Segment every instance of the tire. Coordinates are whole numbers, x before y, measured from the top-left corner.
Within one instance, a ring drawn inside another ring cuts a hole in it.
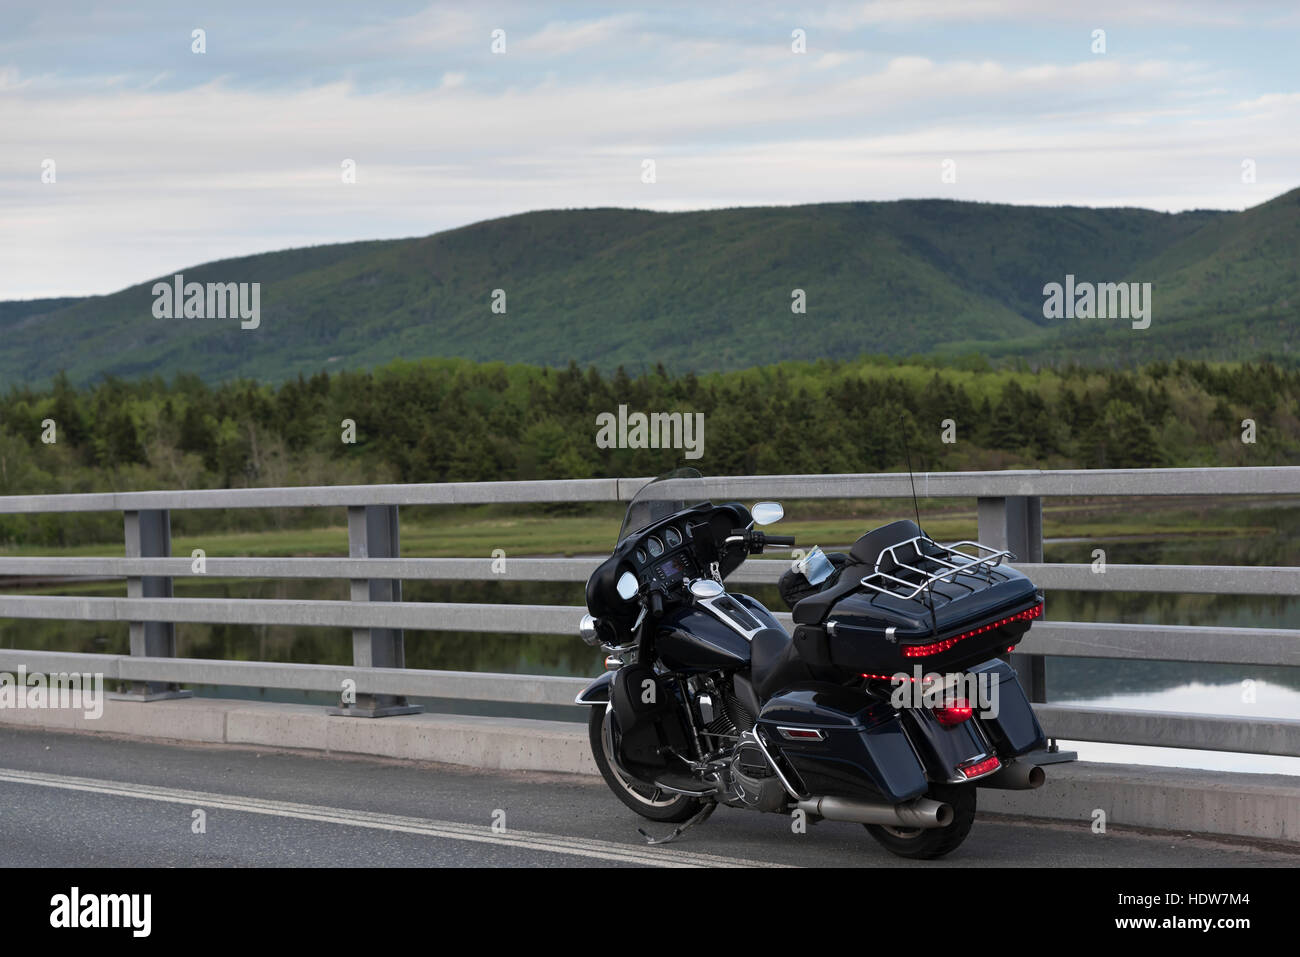
[[[627,807],[649,820],[665,823],[680,823],[687,820],[701,810],[703,804],[701,800],[683,795],[669,794],[656,787],[626,777],[615,767],[610,755],[611,743],[606,733],[610,722],[616,721],[611,710],[602,705],[590,707],[589,736],[593,756],[602,777],[611,790]]]
[[[976,811],[976,788],[973,784],[963,785],[934,785],[926,795],[930,799],[949,804],[954,810],[954,819],[948,826],[941,828],[901,828],[892,826],[869,824],[863,825],[880,844],[897,856],[914,859],[936,859],[951,853],[966,839],[974,822]]]

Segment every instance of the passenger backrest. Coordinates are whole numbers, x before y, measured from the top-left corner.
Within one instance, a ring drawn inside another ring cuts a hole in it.
[[[921,530],[912,520],[901,520],[877,528],[861,536],[850,549],[850,555],[854,561],[874,568],[879,558],[882,549],[910,539],[922,534]],[[882,567],[883,572],[891,569]]]

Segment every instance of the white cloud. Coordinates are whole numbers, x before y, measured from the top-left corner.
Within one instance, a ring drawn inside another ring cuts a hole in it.
[[[430,54],[427,84],[376,87],[328,73],[290,85],[241,83],[239,73],[183,87],[152,68],[148,79],[105,85],[103,78],[0,69],[0,219],[0,297],[109,291],[209,259],[314,243],[415,235],[530,209],[613,205],[667,210],[927,196],[1056,204],[1243,208],[1293,187],[1300,164],[1300,93],[1259,85],[1244,88],[1218,64],[1169,59],[1169,55],[1006,59],[990,54],[954,58],[899,43],[885,59],[842,37],[809,32],[809,56],[790,55],[788,26],[746,22],[735,38],[621,14],[508,28],[510,53],[499,58],[488,53],[494,19],[433,9],[359,29],[346,42],[370,54],[413,49]],[[1008,0],[956,4],[930,1],[829,12],[894,22],[928,9],[932,16],[1016,16],[1023,4]],[[1238,182],[1241,157],[1257,159],[1261,181],[1249,187]],[[1101,3],[1099,12],[1126,7],[1130,18],[1162,5]],[[941,183],[938,164],[949,157],[957,162],[957,184]],[[341,183],[340,162],[347,157],[359,164],[356,184]],[[57,161],[58,184],[40,183],[40,162]],[[640,182],[640,162],[656,159],[658,183]],[[482,68],[455,58],[468,46],[481,52]]]
[[[1150,22],[1223,25],[1240,23],[1250,17],[1291,16],[1286,7],[1260,2],[1226,5],[1208,0],[1091,0],[1083,11],[1078,4],[1043,2],[1039,0],[870,0],[862,3],[832,4],[809,22],[844,30],[860,27],[970,22],[1052,20],[1075,22],[1091,20],[1096,27],[1105,27],[1109,23]]]
[[[588,47],[601,46],[633,37],[635,27],[645,19],[640,14],[624,14],[587,21],[559,21],[546,24],[542,29],[522,39],[516,48],[532,55],[547,56],[563,56]]]

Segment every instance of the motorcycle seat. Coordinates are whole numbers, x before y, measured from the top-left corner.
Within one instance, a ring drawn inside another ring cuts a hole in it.
[[[823,622],[834,604],[857,588],[862,577],[877,566],[883,549],[922,535],[921,529],[911,520],[900,520],[877,528],[861,536],[850,548],[849,560],[834,585],[800,600],[792,609],[793,619],[796,624],[815,625]],[[882,567],[882,571],[890,571],[889,567]]]
[[[797,682],[812,680],[813,676],[806,662],[800,657],[790,634],[783,629],[765,628],[754,635],[751,641],[751,680],[760,701],[764,701],[785,688]]]
[[[899,520],[877,528],[861,536],[850,548],[850,555],[855,562],[875,568],[879,560],[881,551],[888,547],[922,535],[922,530],[912,520]],[[884,572],[889,568],[882,568]]]
[[[819,624],[824,620],[830,609],[838,600],[858,588],[862,574],[854,574],[855,562],[846,566],[839,580],[831,587],[802,599],[795,604],[792,610],[792,616],[795,624]]]

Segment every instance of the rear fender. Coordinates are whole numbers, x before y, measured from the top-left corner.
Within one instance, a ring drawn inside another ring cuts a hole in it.
[[[961,766],[992,755],[993,750],[981,734],[976,720],[971,718],[951,727],[942,726],[930,710],[908,708],[899,712],[908,736],[924,765],[926,774],[931,781],[955,783],[962,783],[969,779],[959,770]]]
[[[996,756],[1004,763],[1016,756],[1044,746],[1045,737],[1013,669],[1000,659],[992,659],[967,670],[981,683],[989,682],[988,710],[973,702],[973,715],[965,721],[950,727],[943,726],[929,708],[907,708],[900,711],[909,737],[926,767],[926,773],[931,780],[958,783],[968,781],[960,767],[983,757]]]

